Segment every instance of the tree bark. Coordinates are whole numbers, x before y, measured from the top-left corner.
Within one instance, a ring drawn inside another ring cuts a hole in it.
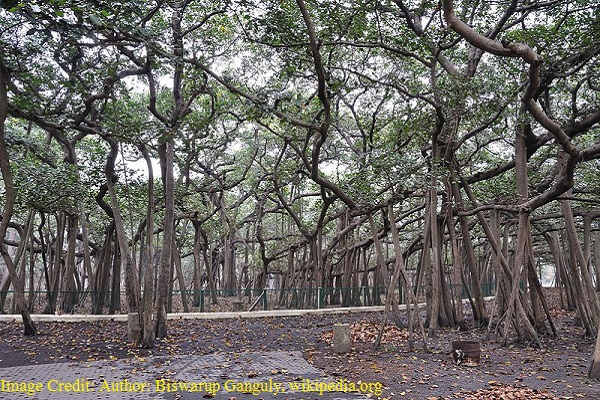
[[[528,291],[531,301],[531,307],[533,314],[533,325],[537,331],[542,332],[545,330],[545,322],[541,304],[540,293],[532,288],[540,284],[532,264],[529,268],[530,262],[533,258],[532,238],[530,229],[520,229],[517,238],[517,243],[527,242],[523,256],[521,260],[524,264],[523,266],[527,272],[528,283]],[[515,147],[515,172],[517,199],[517,205],[521,205],[528,201],[529,195],[528,185],[529,181],[528,176],[528,167],[526,137],[532,134],[530,124],[519,123],[516,130]],[[522,213],[519,218],[530,218],[529,213]],[[530,220],[525,223],[530,226]]]
[[[595,346],[591,364],[588,373],[588,378],[593,380],[600,381],[600,329],[597,334]]]
[[[173,254],[175,270],[177,277],[178,285],[180,292],[183,310],[184,313],[188,313],[190,311],[188,305],[186,289],[181,260],[180,252],[175,241],[174,240],[173,247]],[[182,230],[185,231],[185,229]]]
[[[22,318],[24,330],[24,334],[28,336],[37,334],[37,330],[29,312],[24,294],[24,289],[23,284],[19,279],[15,267],[4,243],[10,221],[14,211],[14,205],[16,198],[16,190],[14,186],[12,173],[10,165],[10,160],[6,144],[5,133],[5,123],[7,116],[8,104],[7,87],[9,79],[9,72],[0,57],[0,168],[4,184],[5,198],[5,205],[0,224],[0,251],[12,281],[17,306]]]
[[[599,229],[596,233],[594,243],[594,249],[593,253],[594,257],[594,269],[596,277],[596,291],[600,291],[600,231]]]
[[[388,206],[388,214],[390,222],[390,230],[392,234],[395,256],[395,264],[394,271],[388,289],[388,298],[386,302],[383,320],[380,327],[379,333],[374,346],[375,350],[379,346],[383,333],[386,321],[387,314],[391,305],[394,300],[394,296],[389,296],[389,293],[395,290],[398,279],[401,279],[402,285],[407,296],[406,305],[406,309],[409,328],[409,345],[412,350],[414,341],[413,336],[413,323],[415,319],[418,321],[424,351],[428,351],[428,346],[420,310],[415,296],[408,280],[405,268],[407,254],[401,250],[399,237],[395,222],[395,217],[392,205]]]
[[[467,327],[464,318],[462,299],[462,286],[463,262],[462,264],[463,254],[460,247],[454,223],[454,219],[451,210],[449,210],[447,218],[447,223],[451,248],[452,262],[452,281],[450,286],[455,315],[454,317],[455,323],[461,331],[465,331]]]
[[[113,253],[113,245],[114,221],[112,221],[106,228],[104,234],[104,241],[99,255],[96,261],[96,270],[94,274],[94,279],[92,283],[93,288],[92,295],[92,314],[102,314],[106,299],[109,292],[109,278]]]
[[[114,164],[118,151],[118,145],[116,141],[109,137],[103,137],[109,144],[111,149],[107,158],[105,172],[108,191],[114,220],[118,246],[120,255],[121,265],[125,273],[125,286],[128,310],[128,313],[137,313],[140,307],[141,299],[138,274],[133,264],[132,255],[128,243],[128,238],[126,233],[124,224],[114,185],[116,178],[114,171]]]
[[[83,264],[84,272],[81,284],[82,288],[86,288],[85,279],[87,275],[88,287],[91,288],[93,284],[93,276],[91,256],[89,241],[88,228],[87,223],[86,216],[83,205],[81,207],[80,222],[81,220],[82,245],[83,251]]]
[[[492,262],[495,274],[496,289],[495,300],[494,314],[489,317],[488,330],[490,330],[492,321],[495,314],[499,319],[505,314],[509,307],[508,302],[510,287],[510,283],[506,275],[502,270],[500,258],[495,251],[492,251]],[[500,240],[500,214],[497,210],[493,210],[490,217],[490,228],[497,239]],[[505,224],[505,232],[508,236],[508,231],[510,227],[510,224]],[[504,242],[508,241],[506,238]]]
[[[144,263],[139,263],[142,269],[143,279],[143,291],[142,306],[140,309],[140,319],[141,324],[140,345],[143,348],[153,348],[155,344],[155,333],[152,316],[154,297],[154,250],[153,246],[154,224],[154,176],[151,158],[146,147],[142,145],[139,147],[146,162],[148,171],[148,194],[146,212],[146,220],[145,247],[144,251],[145,255]]]
[[[459,221],[461,232],[463,248],[465,252],[465,260],[473,282],[473,292],[475,307],[473,310],[475,318],[483,325],[487,324],[488,317],[481,287],[480,275],[477,267],[475,254],[471,239],[467,217],[463,215],[459,215]],[[463,200],[458,181],[458,175],[456,171],[452,171],[452,193],[459,213],[465,209]]]
[[[15,267],[20,281],[24,286],[25,282],[25,263],[26,259],[25,252],[31,236],[32,238],[33,221],[35,217],[35,212],[31,210],[27,219],[27,225],[24,230],[21,231],[21,235],[17,249],[14,255],[13,265],[21,267]],[[2,296],[0,299],[0,310],[4,310],[4,304],[6,299],[7,291],[9,290],[12,283],[11,275],[9,273],[2,284]],[[15,304],[15,298],[13,295],[12,304],[12,309],[16,311]],[[30,294],[33,289],[33,285],[30,285]],[[27,308],[31,309],[31,304],[29,304]]]
[[[61,308],[64,313],[73,313],[75,304],[77,300],[77,293],[75,293],[75,256],[78,225],[78,219],[77,214],[67,214],[67,253],[65,259],[65,273],[63,277],[63,300]]]
[[[573,279],[578,298],[577,309],[583,321],[588,336],[593,336],[596,332],[600,323],[600,306],[597,294],[593,287],[591,275],[589,272],[587,262],[577,235],[575,223],[572,209],[568,200],[560,200],[561,209],[564,216],[565,228],[569,245],[569,250],[572,254],[571,269]]]
[[[174,147],[173,138],[169,136],[165,140],[159,147],[159,153],[161,165],[164,191],[165,215],[159,275],[157,290],[157,296],[155,306],[155,332],[156,338],[162,338],[166,337],[168,333],[167,318],[167,304],[168,300],[170,283],[172,279],[171,270],[172,272],[174,232],[174,178],[173,174],[174,154]]]
[[[50,286],[47,289],[47,300],[48,302],[43,312],[45,314],[54,314],[56,311],[56,306],[59,294],[62,268],[62,254],[64,241],[64,237],[66,221],[66,217],[64,211],[58,211],[56,217],[57,224],[56,229],[56,237],[54,243],[54,247],[49,248],[54,251],[51,257],[51,262],[49,270],[49,282]]]
[[[202,248],[201,237],[199,227],[200,223],[194,219],[192,222],[194,229],[193,252],[194,265],[193,286],[193,296],[192,307],[199,307],[200,305],[201,297],[200,299],[203,281],[202,268]]]
[[[556,269],[556,274],[557,286],[561,292],[561,301],[563,309],[574,311],[576,302],[574,298],[574,292],[572,280],[567,270],[565,255],[561,250],[560,239],[557,230],[553,230],[544,234],[555,263]],[[566,299],[563,300],[563,291]]]
[[[527,270],[524,271],[523,264],[529,261],[524,259],[527,255],[527,248],[530,244],[528,240],[530,229],[530,216],[525,212],[519,213],[519,225],[517,237],[517,247],[515,250],[515,256],[512,273],[511,293],[509,303],[508,315],[505,322],[504,331],[504,345],[508,340],[508,330],[512,321],[517,328],[517,332],[520,332],[519,326],[523,328],[528,339],[533,341],[540,349],[543,347],[535,329],[529,318],[524,307],[520,288],[520,284],[523,273],[527,274]],[[519,241],[520,237],[524,240]]]

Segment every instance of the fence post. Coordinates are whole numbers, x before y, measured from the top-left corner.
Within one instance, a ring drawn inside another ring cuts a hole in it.
[[[322,287],[318,287],[318,292],[317,290],[318,296],[317,309],[321,309],[323,306],[323,299],[324,301],[323,293],[323,289]]]
[[[267,291],[267,289],[263,289],[263,310],[267,311],[268,309]]]

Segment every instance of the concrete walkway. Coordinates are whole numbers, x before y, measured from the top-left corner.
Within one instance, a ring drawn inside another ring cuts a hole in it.
[[[227,312],[182,313],[172,313],[168,314],[168,319],[216,319],[239,318],[253,318],[276,317],[294,316],[315,315],[338,314],[365,312],[380,312],[384,310],[384,306],[371,306],[369,307],[355,307],[312,309],[290,310],[286,310]],[[60,315],[52,314],[32,314],[31,316],[34,322],[40,321],[45,322],[89,322],[106,320],[119,321],[127,321],[127,314],[98,315],[82,314],[64,314]],[[4,314],[0,316],[0,322],[22,321],[21,314]],[[400,309],[404,309],[406,305],[400,305]]]
[[[283,310],[227,312],[179,313],[171,313],[166,317],[171,320],[176,319],[215,319],[248,318],[282,317],[291,316],[320,315],[338,314],[368,312],[380,312],[384,311],[385,306],[367,306],[363,307],[347,307],[315,309]],[[32,314],[31,316],[34,322],[89,322],[106,320],[115,321],[127,321],[127,314],[94,315],[90,314],[64,314],[60,315],[54,314]],[[22,321],[21,314],[0,314],[0,322],[5,322]],[[406,310],[406,305],[401,303],[398,310]],[[491,301],[495,297],[485,297],[484,301]],[[426,303],[419,303],[419,308],[424,308]],[[468,299],[462,299],[463,304],[468,304]]]
[[[382,388],[374,384],[351,382],[325,376],[317,369],[305,361],[300,352],[294,351],[287,352],[275,351],[216,355],[137,358],[109,361],[48,364],[6,368],[0,368],[0,399],[18,399],[60,400],[77,399],[179,399],[186,400],[207,398],[235,400],[258,399],[365,399],[370,391],[375,393]],[[352,393],[352,384],[358,391]]]

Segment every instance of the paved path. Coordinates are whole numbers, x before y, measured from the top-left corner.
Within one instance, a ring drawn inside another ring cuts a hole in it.
[[[366,307],[354,307],[311,309],[287,310],[253,311],[228,312],[178,313],[170,313],[167,315],[168,319],[219,319],[242,318],[254,318],[277,317],[315,315],[338,314],[368,312],[380,312],[384,310],[384,306],[370,306]],[[56,322],[81,322],[85,321],[89,322],[105,320],[123,321],[127,321],[127,314],[96,315],[86,314],[64,314],[60,315],[50,314],[31,314],[33,321]],[[0,322],[22,321],[21,314],[2,314],[0,317]],[[400,310],[405,309],[406,305],[400,305]]]
[[[109,361],[49,364],[4,368],[0,368],[0,398],[9,400],[16,399],[62,400],[73,399],[176,399],[186,400],[207,398],[244,400],[249,399],[364,399],[365,396],[347,391],[352,383],[327,376],[304,360],[301,353],[296,351],[275,351],[234,354],[220,354],[197,356],[185,356],[137,358]],[[374,391],[378,388],[373,384],[370,391]],[[367,384],[363,384],[363,389],[368,392]],[[359,388],[360,383],[354,383]]]

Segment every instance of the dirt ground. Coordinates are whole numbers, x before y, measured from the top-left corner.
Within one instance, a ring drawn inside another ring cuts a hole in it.
[[[406,332],[393,327],[387,327],[383,342],[377,351],[372,350],[381,313],[365,313],[318,316],[217,320],[179,320],[170,322],[170,334],[167,339],[159,341],[153,350],[140,349],[126,342],[126,323],[109,321],[94,323],[37,323],[41,334],[35,337],[23,337],[20,323],[9,323],[0,329],[0,368],[41,363],[89,361],[137,356],[199,355],[223,352],[236,353],[275,350],[301,350],[308,361],[329,375],[354,381],[382,382],[385,388],[381,398],[413,399],[553,399],[600,398],[600,384],[585,379],[594,344],[592,340],[583,338],[581,329],[575,326],[572,313],[557,313],[556,322],[560,337],[543,337],[544,350],[539,350],[520,343],[503,347],[493,335],[488,336],[487,330],[471,330],[467,332],[443,330],[436,339],[428,339],[429,352],[408,349]],[[452,362],[451,347],[452,340],[479,340],[481,345],[481,364],[475,367],[457,366]],[[331,328],[336,323],[347,323],[351,325],[353,342],[351,352],[341,355],[333,353],[331,342]]]

